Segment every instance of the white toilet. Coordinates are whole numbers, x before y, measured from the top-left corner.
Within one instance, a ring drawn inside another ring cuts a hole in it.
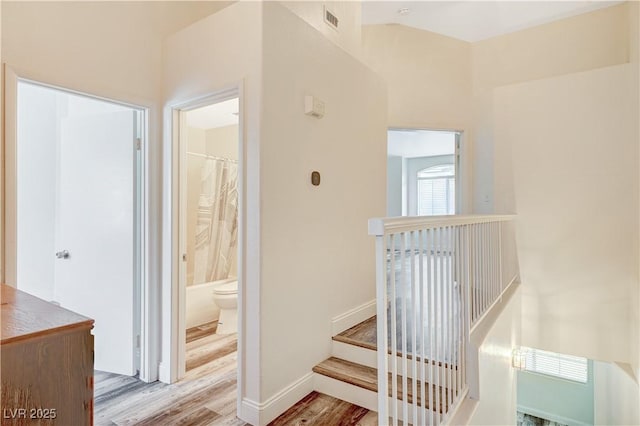
[[[213,298],[216,305],[220,308],[220,312],[216,334],[229,334],[237,332],[237,310],[238,284],[236,279],[234,279],[215,287],[213,291]]]

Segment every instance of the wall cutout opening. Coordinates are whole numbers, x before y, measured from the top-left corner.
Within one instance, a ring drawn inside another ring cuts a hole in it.
[[[460,178],[459,174],[460,156],[460,132],[450,131],[409,129],[389,129],[388,134],[387,184],[387,216],[419,216],[452,215],[460,212]]]

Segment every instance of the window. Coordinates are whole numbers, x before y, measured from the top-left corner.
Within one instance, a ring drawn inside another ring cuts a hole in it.
[[[417,176],[417,198],[418,196],[417,211],[418,215],[422,216],[427,215],[448,215],[455,214],[455,171],[454,164],[441,164],[418,171]]]
[[[552,376],[583,383],[586,383],[588,378],[588,360],[585,358],[561,354],[530,348],[526,348],[526,363],[525,370],[528,371]]]

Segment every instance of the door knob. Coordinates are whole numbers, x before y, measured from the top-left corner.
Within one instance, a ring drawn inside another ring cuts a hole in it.
[[[68,259],[70,256],[70,254],[68,250],[64,250],[62,251],[56,252],[56,254],[55,254],[58,259]]]

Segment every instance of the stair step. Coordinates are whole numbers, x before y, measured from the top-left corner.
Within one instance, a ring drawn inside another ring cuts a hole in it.
[[[337,335],[332,337],[332,340],[373,351],[377,351],[377,315],[370,318],[352,327]],[[431,364],[446,368],[451,366],[447,363],[431,361]],[[413,358],[412,354],[408,353],[406,354],[407,360],[412,360]],[[396,351],[396,357],[402,357],[402,351]],[[453,369],[457,370],[457,365],[452,365]],[[389,348],[388,353],[392,354],[391,348]],[[429,363],[429,359],[425,359],[425,363]],[[415,359],[420,362],[420,356]]]
[[[377,369],[365,366],[342,359],[331,357],[312,368],[315,373],[323,375],[373,392],[377,392]],[[448,400],[449,394],[446,389],[440,386],[432,385],[426,387],[427,396],[427,401],[426,408],[431,409],[429,403],[429,392],[437,392],[439,389],[439,406],[440,413],[446,413],[450,404]],[[407,399],[409,403],[413,403],[414,398],[413,391],[413,380],[407,377]],[[403,399],[403,393],[402,378],[397,376],[397,384],[398,400]],[[416,399],[418,406],[422,406],[421,396],[422,382],[416,381],[417,390]],[[389,374],[389,389],[388,393],[390,397],[392,392],[391,374]]]
[[[377,316],[374,316],[356,325],[333,337],[333,340],[376,351],[377,347]]]

